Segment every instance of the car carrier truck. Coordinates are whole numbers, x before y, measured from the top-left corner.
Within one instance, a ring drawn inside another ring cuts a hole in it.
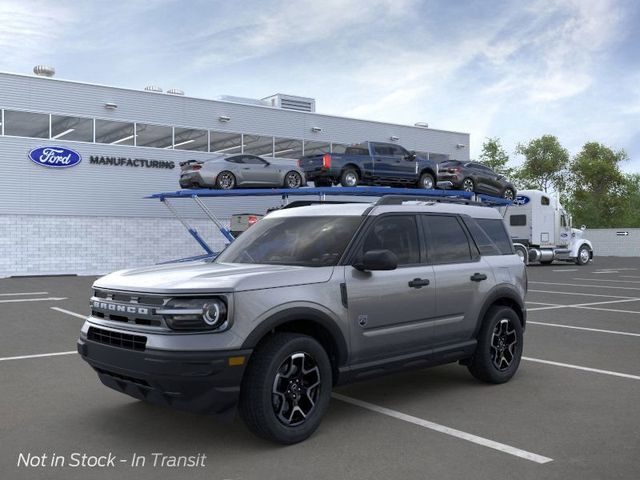
[[[584,238],[585,225],[578,229],[572,228],[570,216],[561,205],[559,200],[542,191],[536,190],[524,190],[519,192],[512,206],[503,207],[503,214],[516,250],[526,264],[537,262],[544,264],[550,264],[555,260],[560,261],[573,262],[579,265],[585,265],[593,259],[593,248],[591,242]]]

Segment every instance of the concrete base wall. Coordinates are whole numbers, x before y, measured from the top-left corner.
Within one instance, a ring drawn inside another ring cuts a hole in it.
[[[155,264],[159,262],[203,254],[203,251],[178,220],[167,218],[96,217],[82,216],[0,215],[0,277],[24,275],[74,274],[85,275],[98,275],[121,269]],[[219,251],[224,247],[224,240],[212,223],[200,220],[192,220],[191,225],[196,228],[214,250]],[[229,219],[220,219],[228,225]]]
[[[594,249],[594,256],[640,257],[640,228],[619,228],[615,229],[587,229],[584,236],[593,243]],[[629,235],[622,235],[626,232]]]

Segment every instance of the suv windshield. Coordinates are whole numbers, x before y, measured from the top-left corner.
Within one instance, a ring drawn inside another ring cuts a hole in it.
[[[244,263],[290,265],[316,267],[336,265],[353,235],[362,221],[362,216],[314,216],[304,217],[264,218],[245,232],[217,257],[215,263]]]

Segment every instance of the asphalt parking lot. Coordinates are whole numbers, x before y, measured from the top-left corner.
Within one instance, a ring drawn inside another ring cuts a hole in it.
[[[640,468],[640,258],[601,257],[586,267],[564,264],[528,267],[529,285],[525,357],[514,380],[495,387],[476,382],[462,366],[450,365],[384,377],[337,389],[328,414],[316,434],[304,443],[284,448],[253,437],[239,420],[227,425],[216,420],[148,405],[101,386],[94,372],[75,353],[75,341],[87,309],[93,277],[0,278],[0,479],[89,478],[326,479],[434,479],[457,478],[527,479],[638,479]],[[17,466],[20,454],[57,456],[68,458],[73,452],[130,459],[134,454],[148,459],[143,467],[116,462],[114,467],[87,467]],[[204,467],[153,467],[152,453],[194,456],[205,453]]]

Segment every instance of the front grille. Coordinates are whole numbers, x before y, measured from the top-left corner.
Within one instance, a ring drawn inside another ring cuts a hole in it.
[[[88,333],[88,339],[95,342],[103,344],[131,350],[144,351],[146,347],[146,336],[127,334],[94,327],[90,327]]]
[[[161,296],[146,295],[134,293],[122,292],[113,292],[106,290],[96,289],[90,303],[92,316],[103,319],[119,322],[152,327],[166,327],[162,315],[158,315],[154,312],[163,306],[168,299]]]

